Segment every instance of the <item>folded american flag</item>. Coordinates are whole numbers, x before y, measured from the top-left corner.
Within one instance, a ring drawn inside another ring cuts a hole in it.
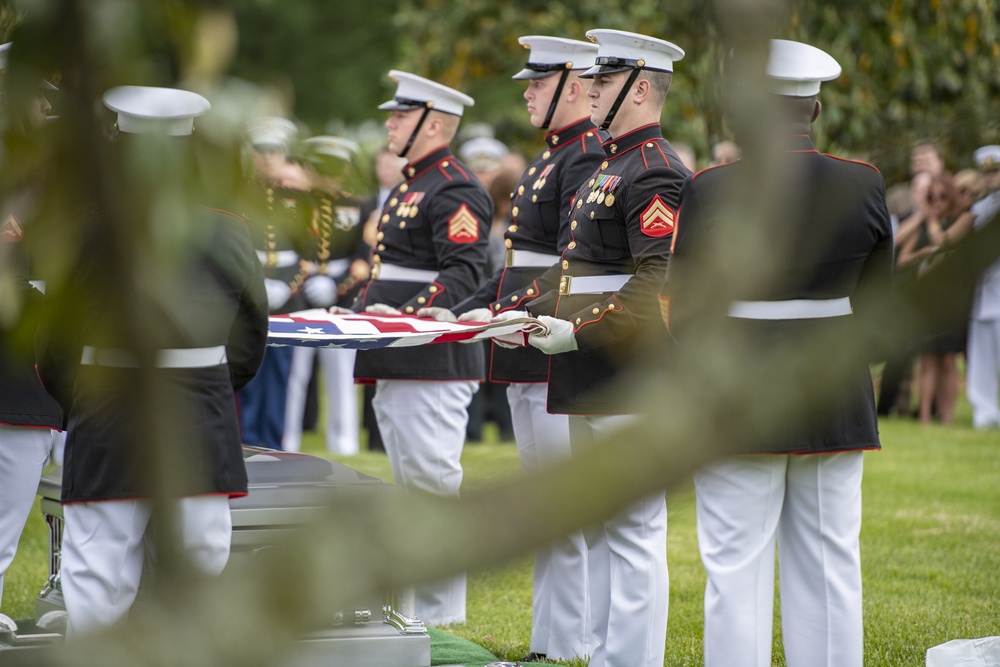
[[[496,323],[444,322],[400,314],[333,314],[321,308],[269,316],[268,346],[301,346],[323,348],[342,348],[363,350],[442,343],[482,340],[497,337],[509,344],[525,345],[527,336],[536,331],[545,332],[546,326],[534,318],[518,318]]]

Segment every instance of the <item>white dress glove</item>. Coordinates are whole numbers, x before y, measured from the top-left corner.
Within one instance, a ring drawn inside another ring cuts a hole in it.
[[[377,303],[367,307],[365,310],[366,313],[375,314],[386,314],[395,315],[402,314],[402,312],[396,308],[381,303]]]
[[[344,315],[353,315],[357,314],[353,310],[339,306],[329,306],[328,310],[331,314]]]
[[[477,308],[464,313],[456,318],[460,322],[490,322],[492,318],[492,314],[488,308]]]
[[[513,334],[494,336],[491,338],[493,342],[503,348],[510,349],[527,346],[527,340],[528,336],[522,332],[518,332]],[[508,311],[498,315],[490,320],[493,323],[504,322],[513,319],[531,317],[529,313],[525,311]]]
[[[434,320],[442,322],[456,322],[456,317],[452,311],[446,308],[440,307],[427,307],[417,310],[416,314],[418,317],[434,319]]]
[[[291,289],[288,284],[284,281],[266,278],[264,282],[268,302],[269,310],[273,311],[277,311],[287,303],[291,295]]]
[[[568,321],[548,316],[539,316],[537,319],[546,325],[550,331],[545,335],[532,335],[528,337],[528,343],[534,347],[549,355],[579,350],[573,329],[573,325]]]
[[[303,286],[303,293],[307,303],[309,306],[323,308],[328,307],[335,303],[337,299],[337,285],[335,280],[329,276],[320,274],[309,277],[305,282]]]

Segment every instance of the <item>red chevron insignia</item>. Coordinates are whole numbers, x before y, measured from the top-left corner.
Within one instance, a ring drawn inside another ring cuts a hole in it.
[[[14,215],[11,213],[0,227],[0,239],[4,242],[14,243],[19,242],[23,239],[24,231],[22,226]]]
[[[471,243],[477,241],[479,237],[479,220],[470,210],[467,205],[463,203],[459,208],[448,220],[448,236],[449,240],[455,243]]]
[[[675,214],[662,200],[659,195],[655,195],[653,199],[640,216],[642,233],[651,237],[662,237],[671,234],[674,230],[674,226]]]

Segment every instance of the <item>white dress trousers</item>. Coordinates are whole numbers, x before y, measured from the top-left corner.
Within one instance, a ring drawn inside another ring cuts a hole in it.
[[[285,419],[282,447],[285,451],[301,451],[302,426],[307,390],[312,370],[314,357],[318,356],[326,393],[326,443],[330,454],[353,455],[359,452],[359,438],[358,389],[354,382],[354,369],[356,350],[346,349],[321,349],[305,347],[294,347],[286,397]]]
[[[588,667],[662,667],[664,662],[669,596],[669,584],[666,549],[667,511],[664,492],[658,492],[635,502],[599,524],[584,530],[587,547],[591,623],[597,644]],[[612,433],[637,417],[632,415],[610,416],[571,416],[569,417],[571,446],[575,452]]]
[[[974,428],[980,429],[1000,427],[1000,319],[979,319],[973,318],[970,322],[968,343],[967,380],[966,394],[972,409]]]
[[[127,614],[138,592],[146,553],[145,534],[151,515],[151,503],[143,500],[109,500],[95,502],[71,503],[63,506],[65,522],[63,540],[61,574],[62,589],[68,615],[68,636],[100,631],[117,623]],[[177,504],[181,548],[193,567],[207,576],[220,575],[228,560],[231,542],[232,526],[228,495],[207,495],[182,498]],[[150,545],[150,555],[155,558],[155,545]]]
[[[40,478],[53,442],[53,431],[48,428],[31,428],[17,427],[0,424],[0,602],[2,602],[4,575],[14,559],[19,540],[35,499]]]
[[[570,659],[589,655],[595,647],[589,619],[589,599],[587,581],[587,548],[583,533],[577,531],[536,550],[534,556],[531,652],[545,655],[550,659]],[[514,433],[522,468],[526,471],[536,470],[569,459],[570,454],[568,415],[549,414],[546,409],[548,387],[546,383],[511,383],[507,389]]]
[[[377,380],[372,405],[395,480],[404,489],[415,489],[436,495],[458,496],[463,474],[460,459],[465,440],[469,404],[479,385],[477,381],[445,381]],[[466,614],[466,576],[464,572],[441,580],[415,585],[415,606],[417,617],[429,625],[444,625],[464,622]]]
[[[862,667],[863,644],[862,589],[859,543],[863,455],[861,451],[831,454],[746,456],[724,459],[711,463],[695,473],[698,541],[707,578],[704,606],[705,667],[771,667],[775,546],[778,552],[783,646],[787,667]]]

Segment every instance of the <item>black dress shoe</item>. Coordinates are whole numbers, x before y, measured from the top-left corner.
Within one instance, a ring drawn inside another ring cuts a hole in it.
[[[534,652],[533,652],[521,658],[518,662],[525,663],[532,663],[546,660],[546,655]]]

